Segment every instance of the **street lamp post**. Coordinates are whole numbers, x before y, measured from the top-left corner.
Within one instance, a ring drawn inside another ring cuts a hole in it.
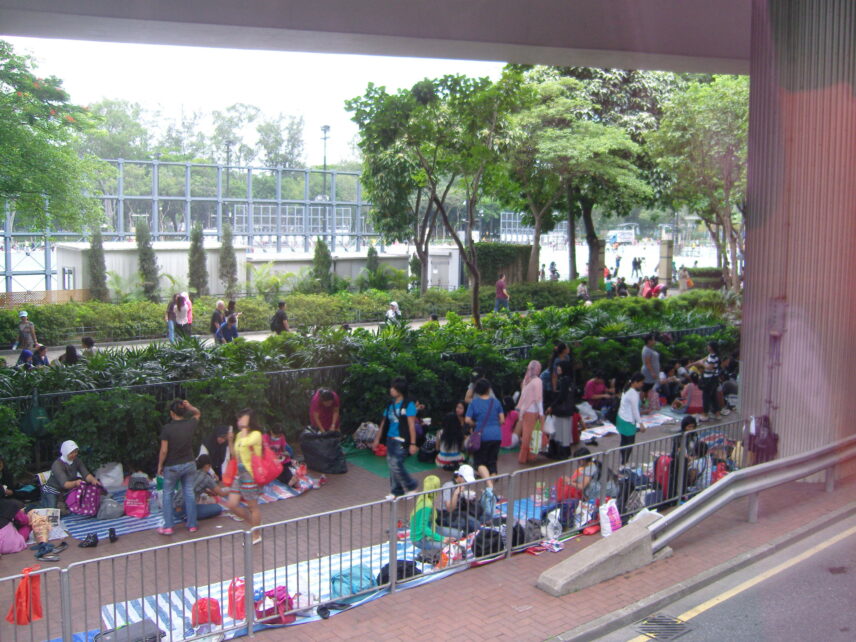
[[[231,139],[225,140],[226,152],[226,180],[225,199],[228,200],[230,193],[230,180],[231,150],[233,143]],[[226,204],[226,212],[230,225],[235,226],[227,202]]]
[[[327,196],[327,178],[326,174],[327,168],[327,141],[329,137],[330,125],[323,125],[321,128],[322,133],[323,149],[323,192],[326,200]]]

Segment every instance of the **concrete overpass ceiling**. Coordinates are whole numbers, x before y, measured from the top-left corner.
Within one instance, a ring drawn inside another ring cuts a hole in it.
[[[254,49],[405,56],[725,73],[748,73],[751,0],[243,0],[138,0],[134,3],[111,0],[0,0],[0,32],[10,35],[104,41]]]

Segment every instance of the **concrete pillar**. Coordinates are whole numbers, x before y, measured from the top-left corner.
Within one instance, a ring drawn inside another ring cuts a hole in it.
[[[856,351],[856,290],[851,286],[856,267],[856,22],[856,3],[851,0],[753,0],[751,66],[748,205],[746,236],[746,283],[741,344],[743,409],[746,415],[770,413],[773,427],[780,435],[780,455],[796,454],[856,432],[856,396],[853,392],[854,367],[852,358]]]
[[[660,255],[658,267],[658,277],[660,282],[668,287],[672,282],[672,270],[674,246],[674,240],[660,240]]]

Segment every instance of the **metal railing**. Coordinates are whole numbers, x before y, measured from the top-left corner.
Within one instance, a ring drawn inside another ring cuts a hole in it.
[[[544,539],[541,528],[545,514],[558,509],[564,538],[597,521],[597,508],[609,497],[616,498],[625,519],[643,507],[672,506],[697,493],[715,493],[715,487],[730,488],[735,479],[752,478],[755,469],[729,474],[712,489],[708,470],[721,464],[734,471],[742,465],[742,422],[736,421],[565,460],[459,485],[461,494],[471,499],[466,508],[454,503],[454,484],[440,489],[272,523],[253,528],[75,563],[64,569],[51,568],[40,571],[45,618],[26,627],[0,622],[0,640],[72,639],[73,634],[111,628],[147,617],[177,640],[203,636],[192,623],[193,603],[204,597],[218,600],[225,620],[221,631],[253,630],[261,622],[254,609],[261,589],[268,591],[283,585],[296,599],[287,612],[302,619],[317,618],[317,609],[336,602],[359,603],[389,591],[464,570],[476,564],[503,559]],[[414,541],[410,527],[419,498],[428,496],[436,512],[431,528],[448,527],[454,540],[463,544],[461,557],[440,561],[439,551],[431,551],[430,543]],[[0,603],[12,603],[22,575],[0,579]],[[229,597],[233,581],[244,584],[240,603]],[[786,470],[794,458],[773,463],[790,479],[796,476]],[[812,471],[830,466],[830,459],[817,459]],[[855,437],[847,448],[856,456]]]
[[[652,524],[649,528],[653,537],[653,547],[656,552],[712,514],[731,502],[749,496],[748,520],[751,524],[758,520],[759,492],[803,478],[826,470],[825,482],[826,492],[834,490],[835,467],[856,457],[856,435],[810,452],[792,456],[745,468],[725,477],[721,482],[704,490],[693,499]]]

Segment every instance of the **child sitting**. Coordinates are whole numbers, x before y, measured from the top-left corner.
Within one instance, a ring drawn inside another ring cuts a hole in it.
[[[703,413],[703,401],[702,392],[699,386],[699,376],[694,372],[690,374],[690,380],[684,387],[679,398],[673,402],[672,407],[676,410],[683,410],[688,414],[694,415]]]
[[[263,446],[271,450],[277,458],[283,465],[283,470],[277,479],[288,486],[297,487],[298,480],[294,475],[292,468],[293,449],[288,444],[285,435],[285,430],[282,424],[274,424],[262,436]]]

